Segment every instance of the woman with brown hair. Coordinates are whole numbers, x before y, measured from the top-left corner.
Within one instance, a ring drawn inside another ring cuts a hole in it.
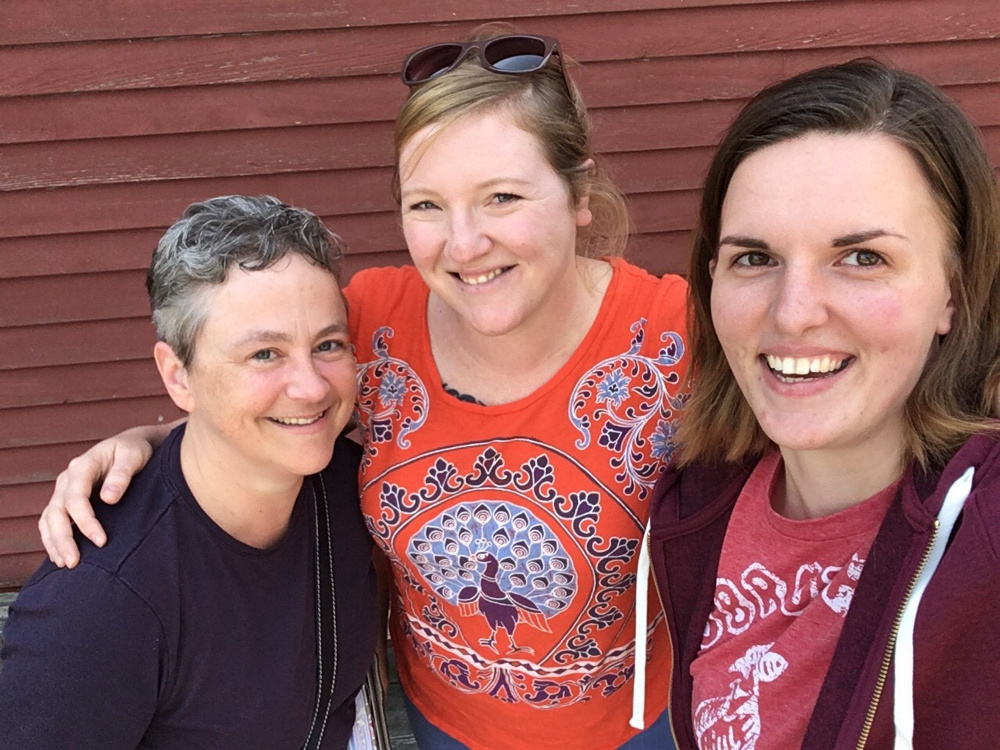
[[[823,748],[992,747],[1000,745],[996,690],[1000,619],[997,556],[1000,539],[1000,446],[995,419],[1000,411],[1000,205],[996,177],[974,129],[953,102],[921,78],[867,60],[811,71],[763,90],[739,114],[712,161],[702,202],[691,268],[693,391],[680,431],[682,462],[657,484],[651,510],[651,563],[675,641],[672,714],[679,748]]]

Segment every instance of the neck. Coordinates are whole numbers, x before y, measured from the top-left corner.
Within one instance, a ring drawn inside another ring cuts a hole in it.
[[[234,453],[224,441],[193,424],[190,420],[184,434],[180,449],[181,470],[195,500],[210,518],[229,535],[246,544],[261,549],[272,547],[285,537],[303,477],[269,476],[253,463]]]
[[[902,444],[893,443],[887,447],[867,445],[862,447],[842,450],[800,451],[781,449],[784,466],[783,476],[779,477],[772,501],[776,511],[783,516],[797,520],[821,518],[858,505],[898,480],[902,473]]]
[[[433,358],[443,381],[460,392],[469,394],[486,404],[507,403],[528,396],[552,377],[572,357],[595,321],[612,274],[610,265],[605,262],[578,257],[576,264],[568,272],[566,283],[547,298],[544,307],[515,330],[496,336],[483,335],[470,327],[432,293],[428,309],[428,324]]]

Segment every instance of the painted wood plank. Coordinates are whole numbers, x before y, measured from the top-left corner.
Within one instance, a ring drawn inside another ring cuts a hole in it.
[[[5,147],[0,166],[0,186],[7,191],[162,180],[248,176],[307,171],[392,166],[391,131],[389,123],[375,123],[245,131],[34,144],[18,144]],[[596,142],[601,153],[667,148],[711,145],[736,113],[737,102],[706,102],[604,110],[594,113]]]
[[[85,320],[149,316],[148,300],[144,287],[145,274],[139,270],[88,275],[83,277],[65,276],[8,279],[0,281],[0,327],[70,322]]]
[[[152,357],[142,359],[100,363],[76,364],[56,367],[30,368],[0,371],[0,409],[18,407],[35,406],[160,395],[165,392]]]
[[[12,555],[6,555],[0,556],[0,590],[13,590],[25,583],[40,565],[44,557],[42,551]],[[41,546],[39,541],[39,551]]]
[[[395,211],[396,205],[390,194],[392,167],[387,166],[230,177],[209,176],[204,179],[134,183],[124,189],[117,184],[70,187],[41,191],[31,190],[0,193],[0,237],[24,237],[46,242],[44,237],[65,233],[93,233],[114,230],[164,229],[176,220],[191,202],[221,195],[242,194],[254,195],[273,194],[287,202],[326,216]],[[25,247],[22,251],[8,251],[0,242],[0,258],[9,263],[31,264],[30,257],[15,261],[15,252],[27,255],[40,248]],[[13,275],[0,261],[0,277]],[[157,234],[146,247],[150,254],[158,238]],[[144,243],[149,235],[133,238],[138,243]],[[49,252],[63,252],[52,248],[43,252],[42,261]]]
[[[207,37],[183,37],[8,47],[4,51],[4,75],[0,81],[0,96],[199,85],[360,75],[394,75],[407,52],[425,44],[459,38],[472,27],[467,24],[402,25]],[[900,0],[888,1],[850,0],[836,3],[765,3],[723,8],[697,7],[629,13],[594,13],[534,19],[533,31],[559,36],[570,55],[582,61],[668,57],[742,52],[765,49],[804,49],[957,40],[1000,38],[1000,5],[984,0]]]
[[[406,96],[406,88],[395,76],[383,75],[209,85],[44,95],[0,100],[0,143],[10,143],[174,133],[236,130],[301,125],[385,121],[393,119]]]
[[[224,131],[306,125],[388,121],[394,118],[405,96],[405,87],[393,76],[356,76],[342,78],[140,90],[81,93],[68,97],[58,95],[0,99],[0,144],[195,132]],[[729,54],[588,63],[573,73],[591,109],[748,97],[768,83],[798,71],[859,56],[874,56],[921,74],[940,85],[993,83],[1000,80],[1000,42],[988,41],[957,42],[744,53],[736,66]]]
[[[137,424],[171,422],[182,414],[167,397],[163,396],[48,406],[17,408],[0,410],[0,448],[30,446],[74,442],[95,441]]]
[[[0,326],[0,349],[3,353],[0,363],[0,370],[33,367],[68,365],[84,363],[139,359],[150,355],[155,341],[155,333],[148,312],[130,319],[103,320],[53,325],[33,325],[5,328]]]
[[[167,30],[158,7],[138,4],[131,0],[104,0],[101,13],[95,13],[91,6],[68,3],[48,3],[41,0],[7,0],[0,8],[0,44],[29,44],[140,38],[146,37],[177,36],[406,24],[452,22],[456,20],[488,21],[494,19],[489,13],[498,9],[461,0],[425,0],[418,8],[409,3],[391,2],[369,4],[340,1],[259,0],[250,4],[236,0],[216,0],[209,4],[196,0],[175,0],[170,5],[172,15]],[[651,9],[727,6],[756,3],[761,0],[588,0],[585,12],[618,12]],[[509,0],[501,9],[506,18],[521,18],[525,29],[533,16],[581,13],[580,5],[555,0]],[[771,0],[779,2],[804,2],[808,0]]]
[[[0,513],[5,513],[4,517],[12,517],[28,515],[38,515],[50,497],[53,486],[50,481],[46,481],[24,484],[11,482],[7,484],[0,483]],[[1,456],[10,449],[0,449]],[[76,444],[82,449],[86,447],[85,443]]]
[[[676,231],[633,236],[627,257],[633,262],[656,275],[675,274],[686,276],[689,264],[690,248],[690,231]]]
[[[0,518],[38,514],[48,499],[53,488],[52,481],[65,468],[71,459],[87,450],[95,441],[74,442],[0,449]]]
[[[355,124],[241,131],[229,133],[201,133],[148,137],[8,145],[0,162],[0,191],[159,180],[262,175],[302,171],[388,166],[393,163],[390,123]]]
[[[6,146],[0,164],[0,186],[7,191],[165,180],[267,175],[279,173],[392,166],[390,124],[373,123],[246,131],[16,145]],[[715,144],[742,104],[735,100],[605,109],[593,113],[597,151],[603,153],[699,147]],[[980,122],[987,130],[1000,120],[1000,109],[985,107],[978,114],[994,122]],[[976,96],[989,97],[989,91]]]
[[[15,555],[39,551],[41,544],[37,527],[37,519],[33,516],[26,516],[17,518],[6,518],[3,522],[4,533],[0,537],[0,556],[7,555]]]

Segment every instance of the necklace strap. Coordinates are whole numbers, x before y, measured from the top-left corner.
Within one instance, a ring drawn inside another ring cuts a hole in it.
[[[324,482],[321,473],[312,477],[315,522],[314,537],[314,568],[317,668],[317,695],[309,735],[302,750],[319,750],[332,706],[332,701],[336,683],[337,659],[337,641],[336,596],[332,550],[332,534],[330,524],[329,504]]]

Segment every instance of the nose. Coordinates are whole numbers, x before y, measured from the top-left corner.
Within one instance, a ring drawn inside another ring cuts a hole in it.
[[[299,401],[317,404],[325,400],[331,389],[330,383],[323,376],[311,356],[292,361],[286,388],[289,398]]]
[[[828,320],[829,314],[827,292],[822,273],[819,269],[802,265],[788,265],[781,276],[772,305],[771,312],[776,328],[783,333],[797,335],[823,324]]]
[[[492,244],[482,226],[482,218],[478,216],[474,210],[463,210],[450,212],[446,253],[449,258],[459,263],[466,263],[487,254]]]

